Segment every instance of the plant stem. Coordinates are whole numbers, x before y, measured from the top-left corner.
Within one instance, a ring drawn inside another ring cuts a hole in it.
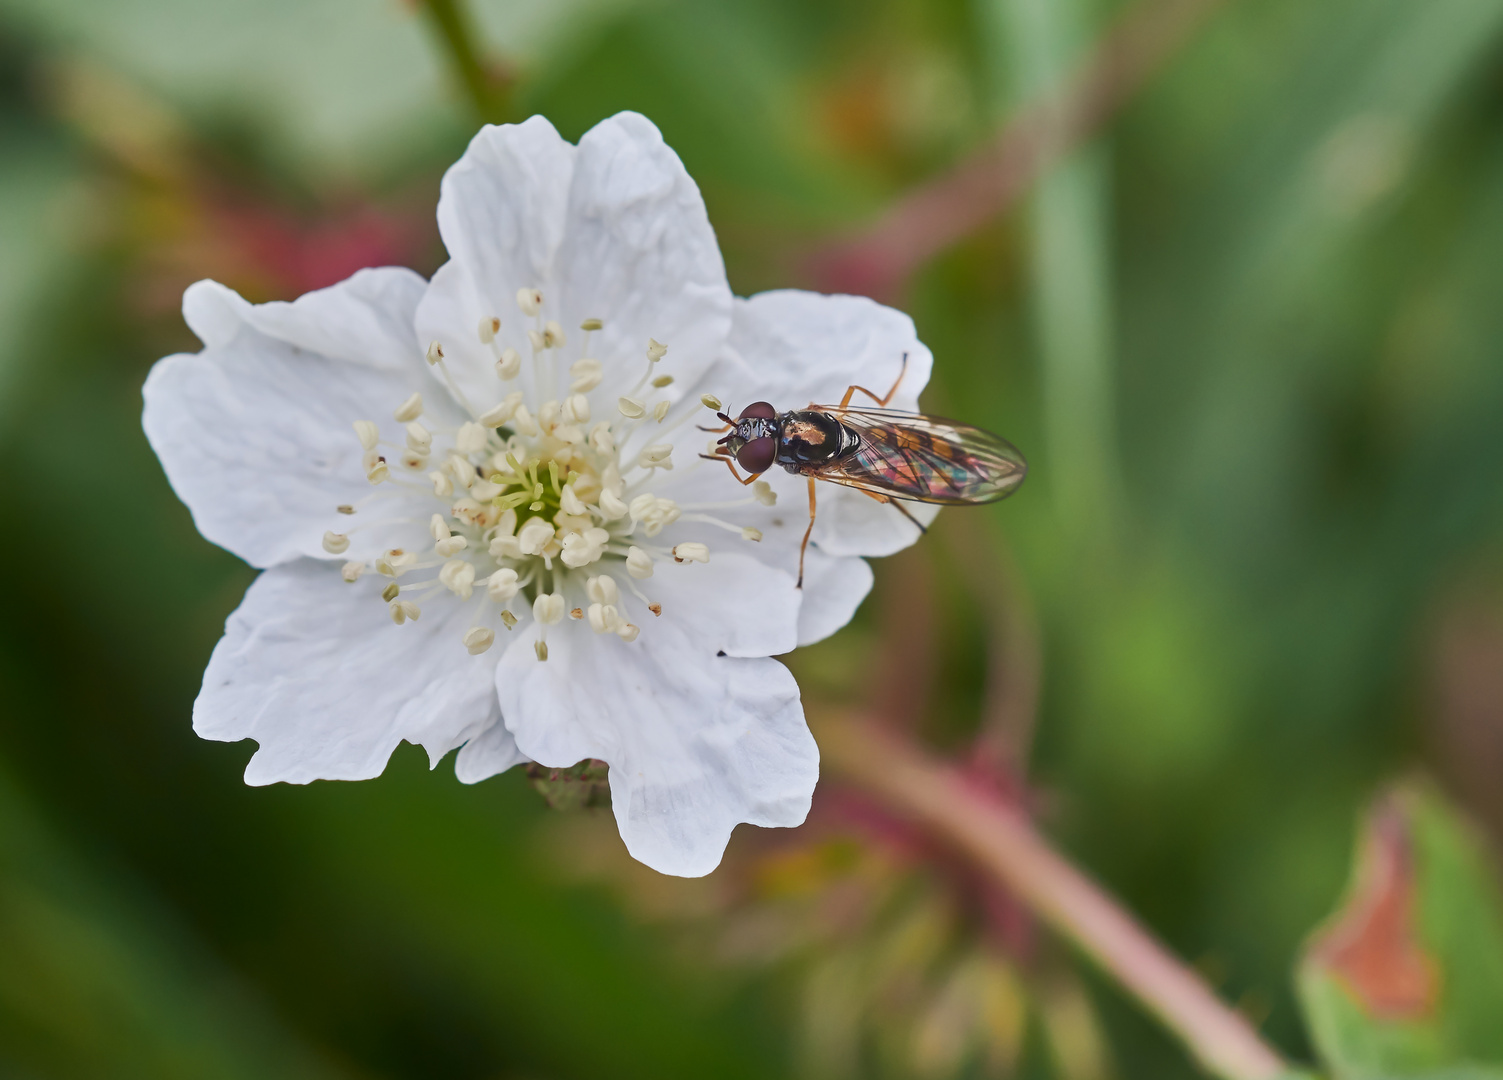
[[[1047,844],[1023,814],[962,775],[957,769],[932,759],[888,728],[849,717],[823,716],[815,726],[825,763],[940,835],[1023,901],[1045,922],[1116,980],[1186,1044],[1191,1054],[1210,1072],[1227,1080],[1267,1080],[1285,1073],[1289,1067],[1246,1018],[1219,1000],[1194,971],[1174,956],[1089,878]]]
[[[482,120],[499,122],[505,118],[508,101],[506,82],[489,69],[480,57],[468,14],[461,0],[420,0],[421,6],[427,14],[443,45],[460,88]]]

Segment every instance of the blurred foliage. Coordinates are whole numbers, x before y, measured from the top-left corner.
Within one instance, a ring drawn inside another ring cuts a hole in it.
[[[474,116],[419,5],[384,1],[0,0],[0,554],[9,570],[0,651],[0,1076],[880,1076],[1171,1077],[1192,1075],[1182,1053],[1129,1003],[953,862],[826,784],[808,829],[772,836],[737,833],[725,867],[705,883],[645,880],[600,814],[555,815],[517,774],[467,789],[405,747],[379,782],[249,791],[238,778],[251,749],[198,742],[187,719],[205,659],[251,572],[198,538],[139,434],[139,385],[157,356],[194,345],[175,308],[187,282],[214,275],[257,299],[291,296],[377,262],[433,269],[443,257],[431,219],[439,177],[473,131]],[[1503,207],[1503,5],[1494,0],[1228,0],[1099,139],[1064,162],[1028,200],[922,270],[902,300],[938,359],[926,406],[1003,431],[1030,455],[1029,485],[1002,506],[947,518],[919,548],[878,565],[878,589],[851,628],[791,658],[811,709],[866,702],[956,755],[1002,746],[983,763],[1065,846],[1292,1054],[1352,1075],[1392,1063],[1346,1056],[1338,985],[1305,962],[1315,1047],[1306,1041],[1290,973],[1304,936],[1338,900],[1356,808],[1396,773],[1427,765],[1486,830],[1473,838],[1428,794],[1393,802],[1415,854],[1423,940],[1442,971],[1463,956],[1479,1003],[1498,999],[1475,926],[1496,925],[1496,897],[1469,884],[1503,822]],[[570,139],[623,107],[649,114],[702,185],[737,292],[805,283],[810,250],[985,144],[1013,108],[1066,71],[1117,8],[1026,0],[477,0],[468,10],[488,76],[508,80],[513,113],[545,112]],[[1459,1019],[1430,1059],[1497,1062],[1495,1026]]]
[[[1361,838],[1355,875],[1341,912],[1312,942],[1301,965],[1300,990],[1318,1049],[1337,1077],[1452,1076],[1503,1077],[1503,895],[1480,842],[1431,791],[1413,787],[1394,792],[1371,812]]]

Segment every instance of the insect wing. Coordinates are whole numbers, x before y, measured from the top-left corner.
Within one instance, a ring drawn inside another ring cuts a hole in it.
[[[828,408],[841,422],[859,435],[861,447],[813,473],[819,478],[916,502],[956,505],[992,502],[1007,496],[1020,485],[1028,469],[1021,453],[1007,441],[981,428],[938,417],[896,410]]]

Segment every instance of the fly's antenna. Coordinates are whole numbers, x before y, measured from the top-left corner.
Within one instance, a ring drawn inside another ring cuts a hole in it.
[[[734,425],[737,422],[734,420],[724,412],[717,412],[716,416],[726,423]]]

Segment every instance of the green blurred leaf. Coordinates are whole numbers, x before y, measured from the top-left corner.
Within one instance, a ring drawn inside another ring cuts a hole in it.
[[[210,1076],[230,1080],[270,1077],[309,1080],[349,1074],[322,1061],[270,1015],[256,996],[211,960],[170,914],[115,875],[88,865],[39,822],[4,777],[0,776],[0,1059],[0,1075],[37,1075],[55,1079],[96,1077],[191,1080]]]
[[[1482,842],[1435,791],[1409,784],[1385,795],[1369,813],[1359,843],[1356,868],[1344,905],[1308,943],[1297,974],[1300,994],[1318,1051],[1338,1077],[1503,1076],[1503,1044],[1503,902]]]

